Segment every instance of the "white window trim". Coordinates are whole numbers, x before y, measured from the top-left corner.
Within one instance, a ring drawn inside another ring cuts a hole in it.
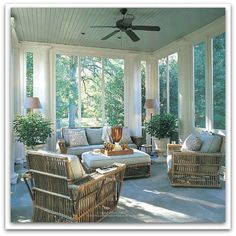
[[[213,100],[213,67],[212,56],[213,52],[212,49],[212,39],[217,36],[218,36],[225,32],[223,28],[214,32],[209,33],[204,36],[206,37],[199,37],[198,40],[194,40],[191,44],[192,50],[191,49],[192,67],[192,73],[193,102],[193,113],[195,118],[195,100],[194,91],[195,93],[194,84],[194,68],[193,64],[194,60],[193,48],[195,44],[201,43],[205,43],[206,51],[205,50],[206,55],[205,62],[205,97],[206,101],[205,114],[205,123],[206,127],[195,127],[195,120],[193,120],[192,126],[196,129],[200,129],[213,130],[216,132],[221,132],[226,130],[216,129],[214,129],[213,124],[214,118],[213,109],[214,111]]]

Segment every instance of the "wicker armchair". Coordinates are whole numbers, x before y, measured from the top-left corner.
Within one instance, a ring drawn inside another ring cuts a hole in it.
[[[29,169],[24,175],[24,179],[33,200],[33,222],[99,222],[107,215],[115,210],[118,202],[125,169],[125,164],[114,163],[112,170],[104,174],[100,174],[96,172],[88,175],[86,174],[82,177],[78,179],[71,178],[70,172],[71,172],[69,160],[69,155],[46,153],[38,151],[28,151],[27,158]]]
[[[221,187],[220,180],[220,172],[219,174],[221,164],[224,157],[224,153],[218,152],[220,153],[204,153],[195,151],[181,152],[181,144],[167,144],[167,152],[168,176],[172,186],[198,187],[219,188]]]

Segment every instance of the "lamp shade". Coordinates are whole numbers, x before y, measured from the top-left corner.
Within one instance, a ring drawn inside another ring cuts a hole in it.
[[[159,105],[158,107],[158,103],[157,99],[146,99],[144,106],[144,108],[149,109],[158,109]]]
[[[25,101],[24,102],[24,108],[27,109],[35,109],[42,108],[40,101],[38,97],[26,97]]]

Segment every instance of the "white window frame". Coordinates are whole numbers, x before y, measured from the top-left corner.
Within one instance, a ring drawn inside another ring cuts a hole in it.
[[[217,36],[222,35],[220,34],[225,33],[225,29],[220,29],[222,30],[217,30],[213,32],[206,34],[202,37],[200,37],[196,40],[191,42],[191,48],[192,48],[191,52],[192,64],[191,62],[192,74],[192,79],[193,103],[193,107],[192,111],[194,115],[193,117],[195,117],[195,99],[194,78],[194,56],[193,49],[196,44],[201,43],[205,43],[206,49],[205,54],[206,52],[205,69],[205,97],[206,101],[205,114],[205,123],[206,127],[201,127],[199,128],[195,126],[195,120],[193,120],[192,126],[196,129],[200,129],[200,130],[204,129],[209,130],[216,132],[223,131],[219,129],[214,129],[213,124],[213,109],[214,111],[213,102],[213,67],[212,58],[213,54],[212,47],[212,39]]]

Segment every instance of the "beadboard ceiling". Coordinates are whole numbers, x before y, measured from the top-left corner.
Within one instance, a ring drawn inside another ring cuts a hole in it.
[[[137,42],[132,42],[128,36],[124,32],[120,32],[105,41],[100,39],[115,30],[111,28],[90,28],[90,26],[97,25],[115,25],[116,21],[122,18],[119,8],[31,8],[11,8],[11,16],[14,17],[16,31],[19,41],[25,41],[82,46],[102,48],[106,48],[137,51],[152,52],[180,38],[217,19],[225,14],[225,8],[128,8],[128,13],[133,14],[135,18],[132,25],[143,25],[158,26],[162,29],[158,32],[134,31],[141,39]]]

